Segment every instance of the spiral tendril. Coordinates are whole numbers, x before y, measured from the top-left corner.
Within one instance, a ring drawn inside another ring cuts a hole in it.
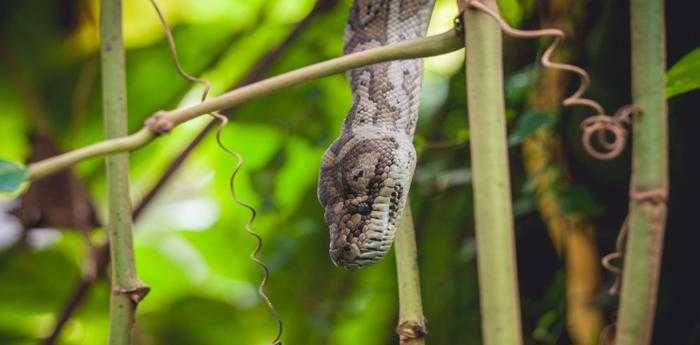
[[[641,109],[635,105],[626,105],[619,109],[614,116],[607,116],[605,110],[597,101],[583,97],[590,84],[590,76],[583,68],[570,64],[554,62],[550,59],[565,36],[562,30],[551,28],[536,30],[521,30],[513,28],[505,22],[498,12],[488,7],[479,0],[468,0],[466,4],[487,14],[495,20],[503,32],[511,36],[519,38],[530,38],[553,37],[553,41],[545,51],[540,59],[540,63],[543,67],[567,71],[579,75],[580,83],[576,91],[561,102],[565,106],[581,105],[594,109],[595,114],[582,122],[581,127],[583,131],[582,142],[584,149],[592,156],[601,160],[607,160],[617,157],[625,149],[628,133],[627,127],[630,123],[629,115],[641,113]],[[593,134],[596,134],[597,142],[602,149],[594,147]]]
[[[277,333],[274,339],[272,340],[271,345],[281,345],[281,338],[283,330],[283,323],[281,317],[266,293],[265,288],[270,275],[269,267],[258,257],[263,245],[263,240],[261,236],[253,230],[252,225],[256,217],[256,211],[253,206],[242,201],[237,195],[234,182],[236,177],[244,163],[244,160],[242,155],[224,145],[221,138],[222,131],[228,123],[228,118],[217,111],[209,114],[219,123],[216,132],[216,141],[219,147],[236,159],[236,164],[229,178],[229,191],[236,204],[249,210],[251,215],[244,227],[245,231],[256,239],[256,246],[249,256],[250,260],[257,264],[260,268],[262,273],[262,278],[257,290],[258,295],[264,302],[277,322]],[[156,12],[164,30],[170,51],[171,58],[179,74],[185,79],[189,81],[202,84],[204,88],[201,98],[201,102],[206,99],[211,88],[211,84],[208,80],[195,77],[187,73],[182,67],[179,61],[175,44],[171,29],[158,5],[155,0],[149,0]]]

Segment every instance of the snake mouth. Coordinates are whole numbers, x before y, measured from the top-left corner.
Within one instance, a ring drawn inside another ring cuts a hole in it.
[[[378,261],[384,257],[391,246],[393,239],[394,237],[371,241],[361,247],[353,243],[348,245],[332,247],[329,251],[330,256],[332,261],[336,266],[351,270],[366,267]]]
[[[332,242],[330,248],[329,252],[332,262],[337,266],[349,269],[358,269],[369,265],[378,261],[385,256],[390,248],[394,238],[394,227],[389,221],[388,217],[389,213],[388,211],[389,205],[375,203],[369,219],[365,225],[362,233],[356,237],[350,235],[344,238],[339,238]]]
[[[359,269],[370,265],[382,259],[390,249],[395,236],[397,219],[401,216],[401,211],[404,207],[405,201],[403,182],[411,180],[405,173],[395,170],[389,180],[393,182],[386,185],[381,189],[379,194],[372,202],[371,212],[361,221],[354,223],[352,217],[346,222],[332,225],[331,233],[336,235],[331,240],[329,253],[333,263],[337,266],[349,269]],[[339,228],[343,230],[337,232]]]

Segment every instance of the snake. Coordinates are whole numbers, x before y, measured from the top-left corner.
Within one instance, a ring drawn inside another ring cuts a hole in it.
[[[405,209],[416,162],[416,151],[412,143],[418,118],[423,67],[420,58],[379,63],[349,70],[346,74],[352,93],[352,104],[341,127],[341,133],[323,154],[319,173],[317,195],[324,212],[324,220],[328,227],[330,237],[329,254],[332,262],[337,266],[348,269],[362,268],[380,260],[391,248],[399,221]],[[344,55],[419,37],[425,36],[435,0],[353,0],[344,35]]]

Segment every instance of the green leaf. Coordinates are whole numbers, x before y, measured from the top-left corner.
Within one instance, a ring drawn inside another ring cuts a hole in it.
[[[512,146],[519,144],[524,139],[535,132],[539,129],[545,126],[550,126],[556,121],[552,116],[544,112],[534,111],[528,111],[520,117],[513,130],[508,138],[509,145]]]
[[[0,192],[6,193],[10,193],[17,190],[21,184],[27,180],[27,176],[26,169],[17,165],[13,163],[0,158]]]
[[[700,88],[700,47],[698,47],[679,60],[676,64],[671,67],[667,73],[667,84],[666,93],[668,98]]]

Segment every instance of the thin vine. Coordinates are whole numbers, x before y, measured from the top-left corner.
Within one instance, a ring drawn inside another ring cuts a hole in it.
[[[228,118],[216,110],[208,114],[219,122],[216,131],[216,141],[219,147],[236,159],[236,164],[229,178],[229,187],[230,193],[236,204],[249,210],[251,215],[244,227],[246,232],[256,239],[256,245],[249,258],[261,268],[262,276],[257,292],[260,297],[265,303],[276,320],[277,326],[277,334],[270,344],[275,345],[281,345],[281,338],[283,330],[283,323],[279,314],[265,291],[265,288],[270,275],[270,269],[258,256],[263,244],[263,240],[261,236],[253,230],[252,225],[256,217],[256,211],[253,206],[244,202],[238,197],[235,187],[235,179],[244,163],[243,156],[239,153],[223,144],[221,137],[222,131],[228,123]],[[187,73],[182,67],[179,61],[175,44],[171,29],[157,3],[156,0],[149,0],[157,14],[164,30],[170,51],[172,60],[179,74],[185,79],[193,82],[202,84],[204,87],[201,98],[201,102],[205,101],[211,88],[211,84],[208,80],[195,77]]]

